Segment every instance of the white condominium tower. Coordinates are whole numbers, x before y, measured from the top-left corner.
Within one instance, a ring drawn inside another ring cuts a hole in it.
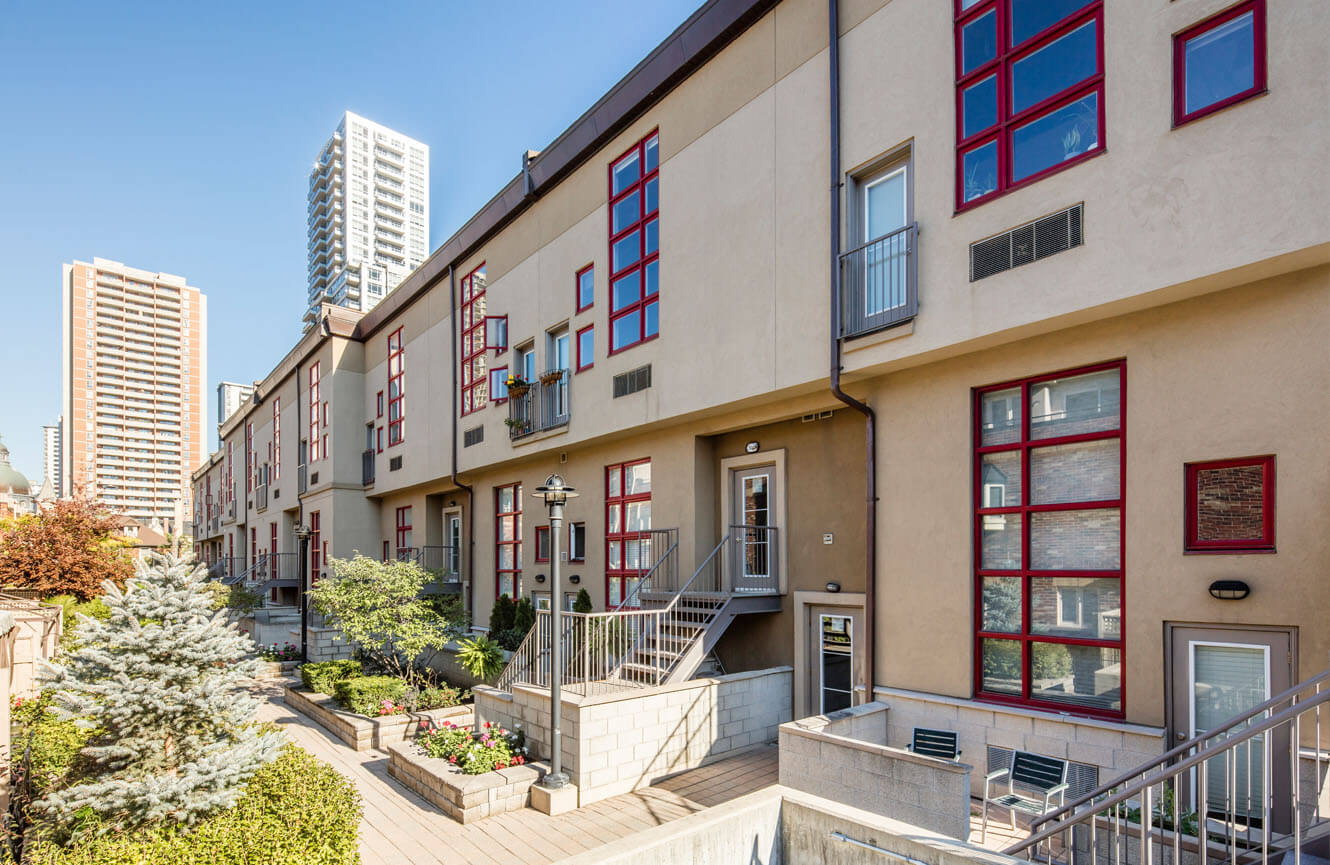
[[[303,320],[305,331],[314,325],[321,303],[332,303],[364,312],[370,310],[428,256],[429,219],[429,148],[422,143],[348,111],[314,163],[308,182],[308,308]]]
[[[68,495],[79,485],[110,507],[145,524],[157,517],[168,531],[179,531],[174,522],[179,514],[188,522],[192,499],[187,493],[192,469],[206,459],[204,383],[206,379],[206,298],[180,276],[144,270],[96,257],[90,262],[77,261],[63,266],[63,428],[61,438],[61,495]]]

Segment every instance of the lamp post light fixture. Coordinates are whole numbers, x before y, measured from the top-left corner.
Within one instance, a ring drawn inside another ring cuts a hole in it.
[[[308,559],[308,543],[312,533],[311,529],[304,525],[298,525],[294,528],[293,533],[297,539],[300,559],[299,578],[300,636],[301,659],[308,662],[307,647],[307,614],[308,604],[306,590]]]
[[[561,617],[560,556],[559,543],[564,506],[568,500],[578,495],[572,487],[566,486],[561,475],[551,474],[544,485],[537,487],[534,495],[544,500],[549,514],[551,542],[550,664],[551,722],[550,741],[551,759],[550,771],[541,784],[548,789],[558,789],[568,785],[568,779],[561,766]]]

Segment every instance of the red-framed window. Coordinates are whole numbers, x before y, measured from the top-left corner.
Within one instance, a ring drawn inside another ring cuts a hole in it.
[[[311,583],[316,582],[320,577],[320,572],[324,559],[319,511],[310,511],[310,545],[309,549],[310,561],[310,575]]]
[[[496,356],[506,351],[508,347],[508,315],[488,315],[484,317],[485,350],[493,350]]]
[[[1186,516],[1185,551],[1191,553],[1228,553],[1273,552],[1275,548],[1275,456],[1259,456],[1191,463],[1184,465]]]
[[[570,562],[580,562],[585,561],[586,541],[586,527],[584,522],[569,522],[568,550]]]
[[[319,423],[320,415],[320,362],[316,362],[310,367],[309,374],[309,459],[311,463],[319,460],[321,456],[320,447]]]
[[[1103,0],[1061,0],[1052,3],[1027,0],[955,0],[956,140],[956,207],[963,210],[1103,152],[1105,146]]]
[[[226,462],[227,485],[224,491],[227,504],[233,503],[234,499],[235,482],[234,475],[233,442],[227,441]]]
[[[404,414],[405,410],[404,379],[404,356],[403,327],[399,328],[388,336],[388,446],[399,444],[404,440]]]
[[[659,218],[658,132],[654,131],[610,164],[609,170],[609,308],[609,354],[615,354],[658,335],[659,242],[658,232]]]
[[[274,398],[272,412],[272,441],[271,448],[272,452],[271,459],[272,466],[270,478],[274,481],[280,479],[281,453],[280,402],[280,398]]]
[[[396,521],[395,526],[396,530],[395,539],[398,556],[405,550],[413,548],[412,537],[412,506],[397,507],[395,515]]]
[[[641,579],[650,568],[651,488],[651,462],[649,458],[606,467],[606,589],[607,607],[612,610],[631,598]]]
[[[276,556],[278,552],[278,524],[274,522],[270,524],[270,546],[268,551],[271,555]],[[278,578],[282,576],[277,569],[276,562],[270,572],[270,576],[274,578]]]
[[[544,526],[537,526],[535,530],[535,559],[536,563],[550,563],[551,544],[550,526],[546,525]]]
[[[1246,0],[1174,35],[1173,52],[1173,124],[1178,126],[1265,92],[1267,87],[1266,26],[1265,0]]]
[[[257,549],[257,527],[250,527],[249,560],[249,567],[252,569],[256,561]]]
[[[580,372],[590,368],[594,365],[594,325],[588,325],[576,332],[576,365],[575,372]]]
[[[247,494],[252,492],[256,484],[255,477],[257,470],[257,462],[255,458],[253,435],[253,422],[246,423],[246,464],[245,468],[246,478],[246,490]]]
[[[489,373],[489,393],[492,401],[496,404],[500,404],[506,402],[508,398],[507,381],[509,371],[507,366],[490,368]]]
[[[376,418],[382,418],[384,414],[384,391],[378,391],[376,395]]]
[[[974,399],[974,533],[976,572],[975,690],[977,698],[1117,719],[1124,715],[1124,540],[1122,531],[1125,496],[1125,362],[1118,361],[976,389]]]
[[[377,453],[382,453],[384,449],[384,426],[379,426],[376,430],[375,435],[376,449]]]
[[[486,287],[485,266],[483,262],[461,280],[461,333],[462,337],[461,354],[461,412],[463,416],[485,407],[488,402],[488,379],[486,373],[485,291]]]
[[[519,597],[522,566],[522,487],[520,483],[495,487],[496,539],[496,566],[495,597],[506,594],[513,598]]]
[[[388,562],[390,557],[390,542],[385,539],[382,543],[382,562]]]
[[[592,307],[595,299],[594,278],[594,266],[589,264],[575,273],[575,312],[580,313]]]
[[[329,425],[329,420],[330,416],[329,411],[329,402],[326,400],[322,402],[321,410],[322,414],[322,427],[326,429]]]

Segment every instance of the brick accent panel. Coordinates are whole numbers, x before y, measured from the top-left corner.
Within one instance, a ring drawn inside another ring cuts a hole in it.
[[[1264,468],[1261,464],[1220,468],[1202,468],[1196,472],[1197,495],[1196,532],[1198,541],[1262,540],[1264,532]]]

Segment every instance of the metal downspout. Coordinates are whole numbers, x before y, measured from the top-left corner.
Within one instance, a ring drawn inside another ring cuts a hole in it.
[[[475,606],[474,597],[474,497],[472,487],[460,481],[458,475],[458,435],[459,431],[458,396],[458,328],[454,266],[450,264],[448,270],[450,292],[451,344],[452,399],[451,424],[451,479],[454,485],[467,492],[467,554],[464,559],[467,576],[464,588],[467,592],[467,602],[468,616],[474,621]]]
[[[875,656],[876,511],[876,417],[874,411],[866,404],[845,393],[840,386],[841,358],[840,328],[841,310],[841,273],[840,264],[841,232],[840,100],[838,0],[828,0],[828,19],[830,99],[830,385],[833,395],[844,404],[864,415],[866,438],[865,472],[866,476],[866,556],[864,660],[867,691],[864,702],[873,700]]]

